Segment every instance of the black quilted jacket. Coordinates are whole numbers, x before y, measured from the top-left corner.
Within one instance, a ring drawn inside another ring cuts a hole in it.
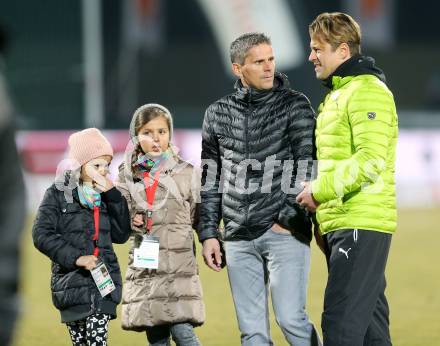
[[[298,205],[295,199],[300,190],[300,181],[310,180],[314,142],[315,115],[307,98],[301,93],[290,89],[286,76],[276,72],[273,90],[263,91],[243,87],[240,81],[237,81],[234,93],[219,100],[208,107],[204,117],[202,140],[202,163],[203,167],[199,235],[200,241],[221,236],[218,231],[220,219],[224,220],[223,240],[251,240],[260,236],[276,222],[307,241],[311,241],[311,223],[306,211]],[[307,160],[305,166],[295,164],[300,160]],[[300,178],[295,186],[296,174]]]
[[[98,241],[99,257],[106,265],[117,289],[102,298],[88,270],[75,266],[76,259],[83,255],[93,255],[94,243],[92,239],[94,232],[94,224],[93,211],[82,206],[79,201],[77,189],[73,189],[73,203],[67,203],[64,192],[57,189],[54,183],[47,191],[39,208],[34,224],[32,234],[35,247],[52,260],[52,274],[51,281],[52,299],[56,308],[60,310],[62,322],[75,321],[96,313],[105,313],[116,317],[116,305],[121,301],[122,285],[122,280],[118,261],[111,243],[123,243],[128,240],[131,229],[127,202],[115,187],[102,194],[102,204],[100,208],[100,231]]]

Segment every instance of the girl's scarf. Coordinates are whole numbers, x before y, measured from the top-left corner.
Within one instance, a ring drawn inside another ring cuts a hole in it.
[[[140,172],[154,172],[162,169],[167,161],[171,155],[171,153],[169,149],[168,150],[164,152],[160,155],[158,156],[154,156],[147,154],[139,154],[139,155],[136,161],[136,165]]]
[[[80,201],[80,203],[84,206],[93,209],[96,205],[98,208],[101,204],[101,197],[100,193],[94,190],[91,186],[83,184],[80,184],[78,188],[78,193]]]

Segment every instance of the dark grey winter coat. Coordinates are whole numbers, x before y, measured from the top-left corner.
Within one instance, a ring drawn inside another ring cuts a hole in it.
[[[113,292],[102,298],[88,270],[77,267],[75,263],[78,257],[93,254],[94,246],[93,235],[95,231],[94,225],[93,210],[83,207],[79,202],[77,189],[73,189],[73,203],[67,203],[64,192],[58,190],[54,183],[47,191],[39,208],[34,224],[32,234],[35,247],[52,260],[52,276],[51,281],[52,299],[55,306],[60,311],[62,322],[68,322],[83,319],[92,314],[105,313],[116,317],[116,306],[121,301],[122,287],[122,282],[120,270],[116,255],[113,249],[112,243],[123,243],[127,241],[131,232],[129,214],[126,200],[115,187],[101,194],[102,200],[100,211],[100,229],[98,241],[99,253],[98,257],[104,262],[112,278],[116,288]]]
[[[289,175],[289,160],[294,160],[295,164],[300,160],[307,160],[309,163],[301,180],[309,178],[312,164],[313,146],[313,136],[315,124],[315,116],[308,99],[301,93],[290,89],[286,76],[276,73],[273,88],[267,92],[241,86],[240,80],[236,84],[236,91],[209,106],[204,117],[202,140],[202,158],[204,166],[202,182],[199,233],[200,241],[210,238],[219,237],[218,229],[219,221],[223,218],[225,228],[224,233],[224,240],[251,240],[260,236],[276,222],[306,240],[311,241],[311,222],[305,210],[298,205],[295,199],[300,190],[299,180],[295,191],[287,191],[288,186],[293,190],[297,169],[296,165],[290,165],[293,170]]]

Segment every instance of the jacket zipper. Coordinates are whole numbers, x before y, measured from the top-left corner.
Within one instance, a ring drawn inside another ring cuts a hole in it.
[[[248,136],[248,129],[249,117],[254,113],[252,105],[247,113],[246,111],[245,122],[245,157],[246,159],[250,159],[249,149]],[[249,213],[250,201],[249,194],[246,194],[246,203],[245,220],[245,224],[247,228],[248,226],[248,217]],[[249,229],[247,229],[247,231],[250,235]]]
[[[95,298],[95,292],[92,291],[91,294],[91,313],[94,314],[96,313]]]

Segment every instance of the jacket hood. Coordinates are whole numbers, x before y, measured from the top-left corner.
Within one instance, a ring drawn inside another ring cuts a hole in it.
[[[375,61],[372,57],[360,55],[355,55],[340,65],[328,78],[323,81],[324,86],[330,89],[334,88],[333,87],[334,81],[334,77],[342,77],[364,75],[369,74],[375,76],[383,82],[386,83],[386,78],[383,71],[375,65]]]
[[[288,89],[290,86],[287,76],[279,72],[275,72],[274,79],[274,84],[272,88],[267,90],[262,90],[256,89],[252,87],[244,87],[240,79],[236,81],[234,86],[238,99],[242,100],[249,103],[258,103],[265,100],[271,96],[273,92],[276,92],[284,89]]]
[[[142,113],[144,111],[153,108],[157,108],[164,112],[165,113],[167,118],[169,118],[170,122],[170,142],[172,137],[173,131],[173,119],[170,111],[165,107],[159,104],[154,103],[150,103],[144,105],[140,107],[134,112],[130,125],[129,129],[129,133],[130,137],[134,144],[138,144],[138,142],[135,129],[136,122],[139,117]]]
[[[140,146],[138,138],[136,134],[136,125],[137,119],[141,116],[142,112],[151,108],[157,108],[164,112],[166,117],[170,122],[170,135],[169,150],[171,154],[170,156],[176,160],[180,159],[178,154],[180,149],[173,145],[171,141],[173,133],[173,119],[170,111],[165,107],[159,104],[154,103],[150,103],[142,106],[137,109],[134,113],[130,124],[129,131],[130,139],[134,146],[132,147],[129,146],[125,154],[125,160],[127,167],[131,167],[137,159],[138,150]]]

